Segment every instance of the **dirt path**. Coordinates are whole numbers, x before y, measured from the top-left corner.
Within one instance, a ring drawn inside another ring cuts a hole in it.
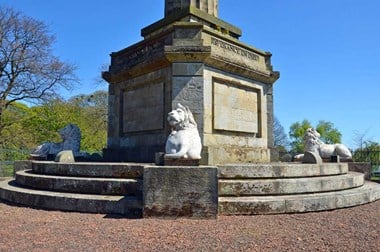
[[[86,214],[39,210],[10,205],[0,202],[0,251],[367,251],[380,251],[380,201],[357,207],[326,212],[284,215],[244,216],[222,216],[215,220],[195,220],[181,219],[177,220],[143,219],[130,219],[113,217],[97,214]]]

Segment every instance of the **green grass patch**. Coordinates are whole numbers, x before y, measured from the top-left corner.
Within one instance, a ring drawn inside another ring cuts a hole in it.
[[[372,176],[370,180],[374,182],[380,183],[380,177],[378,177]]]
[[[13,177],[13,174],[14,170],[13,165],[11,165],[5,164],[7,165],[0,164],[0,177]]]

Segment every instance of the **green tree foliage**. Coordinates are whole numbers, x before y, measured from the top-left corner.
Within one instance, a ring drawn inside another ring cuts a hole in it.
[[[375,165],[380,165],[380,143],[369,140],[365,140],[359,148],[354,151],[353,156],[353,160],[356,162],[369,162]]]
[[[9,8],[4,8],[0,6],[0,146],[4,145],[3,141],[6,138],[1,134],[6,127],[10,127],[14,121],[7,119],[5,114],[6,110],[10,109],[12,104],[22,101],[33,102],[37,102],[57,96],[57,92],[59,88],[70,88],[72,83],[76,78],[73,73],[75,68],[71,65],[61,61],[56,57],[52,55],[52,44],[54,41],[54,36],[50,35],[46,25],[41,22],[26,16]]]
[[[106,91],[97,91],[90,95],[82,95],[76,96],[66,101],[58,98],[55,98],[42,104],[31,107],[16,102],[11,105],[4,114],[3,119],[6,124],[10,121],[10,125],[3,130],[3,144],[0,148],[10,150],[18,150],[21,152],[29,152],[23,150],[29,150],[44,142],[50,141],[57,142],[62,141],[57,131],[70,123],[75,124],[79,126],[82,132],[81,149],[88,152],[97,152],[102,150],[106,146],[107,124],[107,107],[108,95]]]
[[[33,144],[33,139],[29,132],[23,126],[24,122],[32,117],[31,110],[25,105],[21,103],[14,102],[8,106],[7,110],[3,112],[2,118],[4,127],[2,134],[2,139],[0,147],[2,149],[26,149],[30,148]]]
[[[316,130],[320,133],[322,141],[327,144],[340,143],[341,141],[342,135],[335,127],[334,129],[334,124],[330,122],[321,120],[322,121],[319,121],[316,127]]]
[[[90,95],[82,95],[74,97],[69,100],[69,104],[73,106],[76,111],[76,116],[79,116],[79,120],[77,120],[77,125],[81,128],[82,132],[82,140],[81,145],[83,150],[90,151],[101,151],[105,147],[107,134],[107,123],[108,101],[108,93],[104,91],[98,91]]]
[[[27,123],[26,127],[34,130],[34,143],[41,143],[47,141],[52,141],[59,142],[61,140],[57,132],[69,123],[77,124],[82,133],[81,146],[81,150],[91,152],[100,151],[105,147],[107,131],[107,107],[108,95],[106,91],[97,91],[90,95],[80,95],[70,98],[67,102],[60,99],[55,99],[40,106],[36,106],[32,108],[35,116],[29,121]]]
[[[299,153],[303,153],[304,147],[303,138],[305,133],[307,129],[312,127],[311,123],[307,120],[306,119],[301,122],[297,122],[292,124],[290,127],[289,135],[291,140],[291,148],[292,152]]]
[[[34,138],[33,141],[35,145],[43,142],[50,141],[57,142],[61,140],[58,133],[57,133],[59,129],[64,127],[68,123],[74,120],[74,116],[75,110],[68,104],[64,100],[57,98],[55,98],[40,105],[32,107],[31,109],[33,116],[30,120],[24,122],[24,127],[32,132]]]
[[[312,127],[311,122],[305,119],[301,122],[297,122],[291,125],[290,128],[289,135],[291,139],[291,147],[293,152],[300,153],[304,153],[304,147],[303,138],[305,133],[307,129]],[[320,120],[315,128],[321,135],[321,140],[326,143],[330,144],[335,143],[340,143],[342,135],[337,128],[335,128],[333,123],[326,121]]]

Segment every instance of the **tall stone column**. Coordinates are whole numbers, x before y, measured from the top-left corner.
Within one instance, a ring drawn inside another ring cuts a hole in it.
[[[166,17],[174,13],[183,9],[189,8],[189,6],[192,6],[201,10],[213,16],[218,17],[218,0],[165,0],[165,17]]]

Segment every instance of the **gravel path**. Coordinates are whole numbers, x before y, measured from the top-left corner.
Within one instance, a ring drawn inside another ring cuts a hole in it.
[[[242,216],[222,216],[215,220],[195,220],[183,219],[173,220],[151,219],[132,219],[120,218],[98,214],[88,214],[38,210],[6,204],[0,201],[0,251],[367,251],[380,251],[380,201],[357,207],[326,212],[284,215]]]

